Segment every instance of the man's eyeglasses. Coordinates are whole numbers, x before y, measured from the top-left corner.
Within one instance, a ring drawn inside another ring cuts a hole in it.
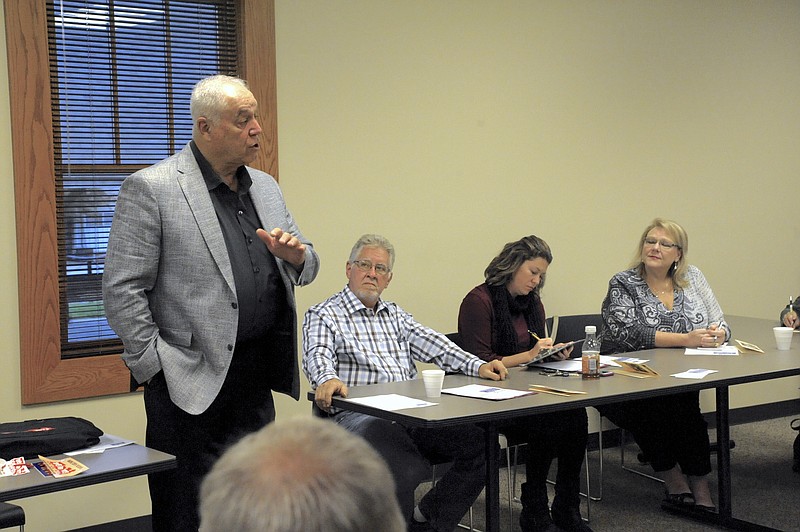
[[[652,246],[659,244],[661,248],[669,250],[676,248],[681,249],[681,246],[675,243],[663,240],[659,240],[652,238],[645,238],[644,243],[645,245]]]
[[[361,271],[364,272],[370,272],[374,268],[376,274],[382,276],[387,275],[390,271],[389,267],[384,264],[377,264],[373,265],[372,261],[366,260],[355,260],[350,263],[354,265]]]

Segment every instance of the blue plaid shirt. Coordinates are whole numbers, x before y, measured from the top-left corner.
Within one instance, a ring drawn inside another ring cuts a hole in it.
[[[330,379],[337,378],[349,386],[353,386],[409,380],[414,379],[417,373],[414,360],[435,364],[448,372],[459,372],[473,376],[479,376],[479,367],[486,362],[460,349],[443,335],[416,322],[412,316],[393,303],[379,300],[374,311],[366,307],[347,286],[343,290],[321,303],[310,308],[305,315],[303,325],[303,371],[314,389]]]

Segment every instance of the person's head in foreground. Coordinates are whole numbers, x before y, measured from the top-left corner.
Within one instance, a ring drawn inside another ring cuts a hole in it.
[[[245,437],[223,454],[204,480],[200,492],[200,529],[204,532],[404,532],[405,524],[396,499],[394,481],[385,463],[368,443],[332,422],[310,417],[300,417],[272,423],[260,430]]]

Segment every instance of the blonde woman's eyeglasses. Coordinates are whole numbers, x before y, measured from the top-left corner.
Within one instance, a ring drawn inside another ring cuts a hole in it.
[[[645,238],[644,244],[651,247],[657,244],[662,248],[668,250],[675,248],[681,249],[681,246],[675,243],[670,242],[665,240],[659,240],[651,238]]]

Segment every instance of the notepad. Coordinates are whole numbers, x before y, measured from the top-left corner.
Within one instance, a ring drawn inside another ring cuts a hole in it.
[[[581,343],[585,339],[580,339],[578,340],[570,341],[558,347],[554,347],[549,349],[544,349],[535,357],[531,361],[521,364],[521,366],[531,366],[538,363],[547,358],[557,353]]]
[[[642,378],[655,377],[659,375],[657,372],[644,363],[639,363],[617,359],[617,363],[622,367],[614,370],[615,373],[638,378]]]

